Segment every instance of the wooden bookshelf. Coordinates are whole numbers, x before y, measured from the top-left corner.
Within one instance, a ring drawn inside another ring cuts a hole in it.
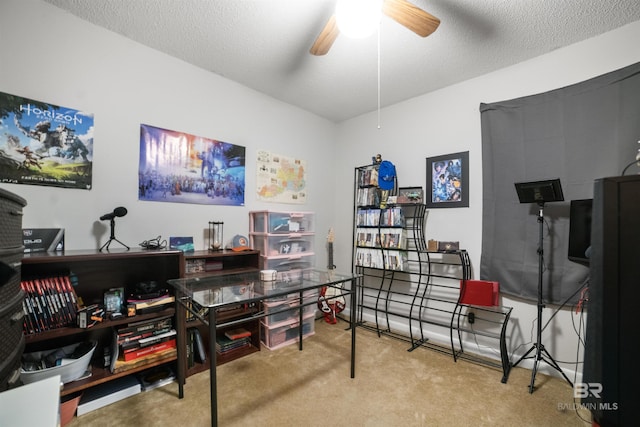
[[[48,252],[25,254],[21,268],[21,278],[26,280],[64,275],[73,277],[72,283],[76,294],[85,305],[102,304],[104,291],[117,287],[128,287],[140,282],[152,280],[162,284],[170,279],[179,277],[181,265],[181,252],[162,250],[154,251],[133,249],[129,251],[121,250],[103,252],[90,250],[82,251]],[[72,325],[25,335],[25,353],[55,349],[78,342],[94,340],[98,343],[91,361],[91,376],[79,380],[66,383],[61,391],[62,396],[73,394],[106,382],[160,365],[171,363],[175,366],[177,357],[175,353],[164,358],[152,357],[145,358],[140,364],[123,372],[112,373],[109,368],[105,368],[105,348],[111,349],[113,327],[166,316],[175,316],[175,305],[156,312],[100,322],[89,328],[83,329]]]
[[[260,269],[260,252],[256,250],[250,250],[237,252],[229,250],[215,251],[204,251],[185,252],[182,256],[181,269],[181,277],[188,278],[256,271]],[[190,364],[187,358],[177,361],[184,366],[187,377],[209,369],[209,329],[202,321],[190,315],[182,306],[177,305],[177,323],[178,333],[185,337],[185,345],[190,346],[189,337],[186,329],[197,328],[203,340],[207,360],[200,362],[195,360]],[[241,325],[251,332],[251,345],[247,347],[242,347],[224,354],[216,354],[216,364],[220,365],[250,354],[260,350],[259,321],[254,320]],[[250,316],[258,311],[256,307],[245,307],[240,304],[236,310],[227,311],[216,314],[218,323],[225,322]],[[224,334],[225,330],[218,330],[218,334]]]

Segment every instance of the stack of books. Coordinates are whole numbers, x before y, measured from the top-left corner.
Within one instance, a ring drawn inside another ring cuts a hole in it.
[[[236,328],[238,329],[228,330],[222,335],[217,336],[216,341],[216,352],[221,355],[246,347],[251,346],[251,332],[243,328]]]
[[[122,328],[115,330],[112,349],[111,371],[114,373],[121,372],[137,367],[152,360],[174,357],[176,353],[176,331],[172,326],[172,317],[167,317],[132,323]]]
[[[127,305],[135,307],[135,314],[143,314],[153,312],[160,311],[175,303],[175,297],[167,293],[154,298],[144,299],[136,299],[131,297],[127,298]]]

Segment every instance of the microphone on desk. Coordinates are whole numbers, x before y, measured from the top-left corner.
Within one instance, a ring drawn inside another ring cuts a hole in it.
[[[118,207],[113,210],[113,212],[105,214],[100,217],[100,220],[110,220],[115,218],[116,217],[121,217],[125,216],[128,212],[126,208],[122,207]]]

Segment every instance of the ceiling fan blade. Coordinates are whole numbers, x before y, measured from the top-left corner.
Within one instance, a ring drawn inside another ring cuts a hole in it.
[[[433,33],[438,27],[440,23],[439,19],[405,0],[384,0],[382,9],[383,13],[402,25],[419,35],[425,37]]]
[[[336,22],[336,18],[334,13],[331,17],[315,41],[310,50],[310,53],[317,56],[325,55],[329,50],[339,34],[339,30]]]

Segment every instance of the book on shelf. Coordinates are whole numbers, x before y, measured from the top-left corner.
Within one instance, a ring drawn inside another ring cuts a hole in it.
[[[167,350],[174,349],[176,348],[176,338],[172,338],[165,341],[162,341],[148,346],[124,351],[123,356],[124,361],[128,362],[163,352]]]
[[[217,353],[222,354],[235,350],[246,347],[251,345],[250,337],[246,337],[238,339],[233,340],[223,335],[217,337],[216,342],[216,349]]]
[[[166,295],[161,297],[148,300],[127,300],[127,304],[134,306],[137,314],[141,314],[153,312],[162,310],[168,306],[175,304],[175,296],[170,295]]]
[[[168,330],[160,331],[156,331],[145,334],[146,336],[136,339],[128,341],[122,342],[120,345],[124,352],[146,347],[165,341],[172,337],[176,336],[176,329],[170,329]]]
[[[127,326],[123,327],[117,329],[117,334],[121,337],[126,337],[131,336],[142,333],[159,330],[172,327],[172,316],[165,316],[163,317],[149,320],[145,320],[136,322],[128,323]]]
[[[145,358],[156,353],[165,351],[170,348],[175,348],[176,332],[173,328],[171,316],[165,316],[160,318],[141,321],[136,322],[132,322],[120,328],[114,329],[111,350],[111,371],[115,373],[119,362],[123,361],[129,362],[139,358]],[[173,344],[165,344],[173,339]]]
[[[159,362],[165,360],[175,359],[178,350],[174,347],[139,358],[130,361],[126,361],[122,359],[116,359],[111,373],[119,373],[124,372],[144,366],[151,363]]]
[[[224,334],[228,338],[232,340],[249,337],[251,336],[251,332],[244,328],[240,327],[241,328],[237,328],[226,330]]]
[[[193,344],[193,328],[192,328],[187,329],[186,356],[188,369],[194,366],[194,358],[193,351],[194,353]]]
[[[205,349],[204,342],[202,336],[200,332],[197,328],[193,328],[193,349],[194,357],[197,356],[197,358],[200,363],[204,363],[207,358],[207,354]]]
[[[187,329],[187,366],[190,368],[195,366],[196,362],[202,363],[206,362],[207,358],[207,353],[202,336],[200,332],[197,328],[193,327]]]
[[[198,317],[205,318],[208,316],[208,308],[204,307],[197,303],[191,300],[186,302],[187,306],[186,315],[186,320],[187,322],[196,320]],[[197,317],[193,312],[194,310],[197,314]]]

